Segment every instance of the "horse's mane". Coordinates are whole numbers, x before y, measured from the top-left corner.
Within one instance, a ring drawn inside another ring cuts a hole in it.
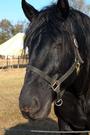
[[[48,31],[48,35],[50,36],[51,34],[53,39],[57,38],[56,37],[55,34],[59,33],[58,36],[60,36],[60,32],[63,31],[67,31],[67,32],[71,31],[71,23],[73,24],[73,28],[76,35],[77,40],[80,41],[80,37],[81,38],[86,35],[85,34],[86,28],[88,33],[89,32],[90,34],[90,18],[88,16],[81,12],[72,8],[70,8],[69,13],[69,14],[66,19],[63,17],[60,11],[57,7],[58,6],[54,4],[54,5],[49,6],[44,8],[40,11],[38,16],[36,20],[35,18],[33,21],[33,23],[30,23],[27,30],[26,31],[25,46],[26,48],[28,39],[30,39],[32,35],[36,35],[36,34],[41,32],[42,31]],[[78,30],[78,34],[77,32]],[[82,30],[82,34],[81,32]]]

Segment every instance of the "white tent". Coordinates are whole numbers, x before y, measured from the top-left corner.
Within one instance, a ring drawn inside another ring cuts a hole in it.
[[[17,34],[13,37],[4,43],[0,45],[0,55],[3,56],[7,57],[8,56],[12,57],[12,56],[16,57],[21,56],[23,49],[23,45],[25,34],[23,33],[19,33]]]

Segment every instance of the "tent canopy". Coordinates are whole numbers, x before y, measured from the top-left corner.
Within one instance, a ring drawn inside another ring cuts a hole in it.
[[[23,33],[19,33],[17,34],[13,37],[4,43],[0,45],[0,55],[3,56],[8,57],[6,56],[11,56],[12,58],[12,56],[16,57],[21,56],[23,49],[23,45],[25,34]]]

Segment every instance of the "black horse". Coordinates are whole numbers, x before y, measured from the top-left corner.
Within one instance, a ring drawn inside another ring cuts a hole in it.
[[[22,113],[26,118],[35,120],[40,119],[47,117],[50,112],[52,101],[55,105],[55,113],[58,118],[58,121],[60,130],[90,130],[90,18],[81,12],[74,9],[69,6],[68,0],[58,0],[57,4],[51,6],[43,9],[44,10],[38,11],[35,9],[24,0],[22,0],[22,7],[26,16],[31,22],[26,32],[26,36],[25,40],[24,47],[28,47],[29,53],[29,62],[26,71],[25,79],[23,87],[21,91],[20,98],[19,97],[20,104],[20,108]]]

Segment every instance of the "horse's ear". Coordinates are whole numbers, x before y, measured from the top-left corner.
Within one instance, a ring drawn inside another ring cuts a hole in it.
[[[65,18],[68,16],[69,12],[69,4],[68,0],[58,0],[57,5],[57,6],[61,12],[62,16]]]
[[[24,0],[22,0],[22,8],[26,17],[30,20],[28,21],[32,21],[33,18],[37,16],[39,15],[37,14],[39,14],[37,10],[29,4]]]

